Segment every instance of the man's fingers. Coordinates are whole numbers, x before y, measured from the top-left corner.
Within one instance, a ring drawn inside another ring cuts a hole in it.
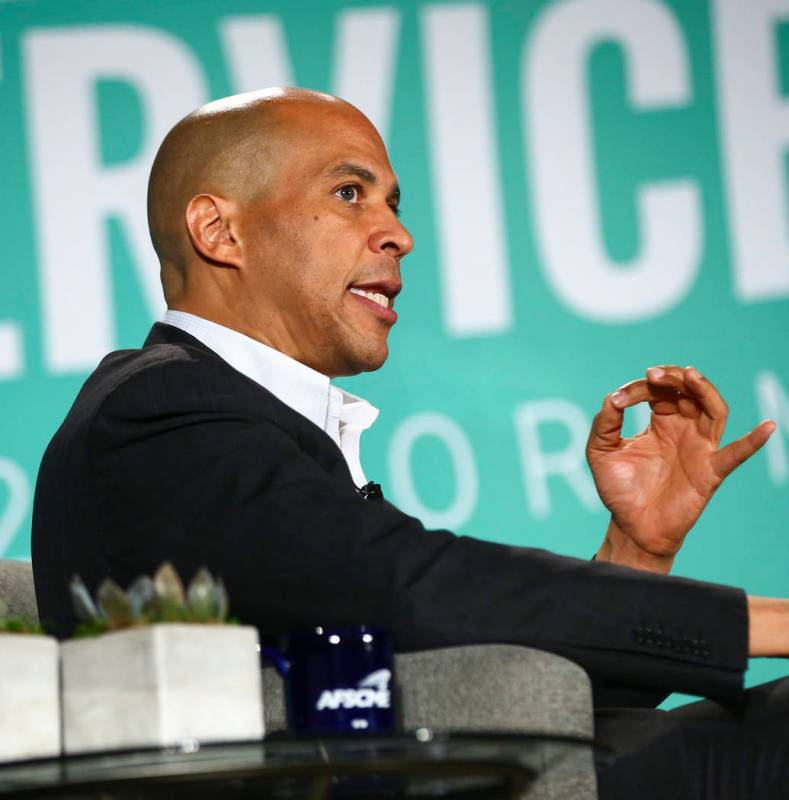
[[[677,403],[679,413],[684,417],[691,419],[697,419],[701,416],[702,412],[701,408],[698,402],[686,396],[679,396]]]
[[[615,405],[619,408],[623,409],[631,407],[641,402],[648,402],[654,413],[661,414],[674,414],[683,411],[679,406],[681,396],[677,390],[668,386],[657,386],[644,379],[639,379],[624,385],[611,396]],[[694,416],[690,413],[685,416]]]
[[[647,378],[650,383],[659,386],[670,386],[683,394],[687,395],[696,400],[705,414],[716,423],[712,428],[718,436],[722,435],[728,415],[728,406],[714,385],[700,374],[694,367],[681,368],[673,365],[661,365],[647,370]]]
[[[713,419],[725,419],[728,414],[728,406],[714,385],[700,374],[694,367],[690,366],[683,368],[673,365],[661,365],[647,369],[646,375],[649,382],[657,386],[669,386],[684,394],[693,398],[698,401],[707,415]]]
[[[722,480],[763,446],[775,430],[777,424],[771,420],[765,420],[749,433],[716,452],[713,457],[712,464],[715,471]]]
[[[728,416],[729,410],[727,404],[718,390],[710,381],[705,378],[693,367],[686,367],[683,373],[685,384],[691,396],[699,403],[705,414],[717,423],[715,429],[719,440],[723,433]]]
[[[646,379],[637,379],[621,386],[618,390],[610,395],[615,406],[623,410],[645,401],[667,400],[671,397],[676,398],[676,391],[669,388],[663,389],[651,386]]]
[[[715,388],[692,368],[683,369],[672,364],[649,369],[646,377],[629,382],[605,398],[603,405],[593,423],[587,449],[609,450],[616,449],[620,444],[624,410],[642,402],[648,402],[655,415],[681,414],[684,418],[699,419],[702,435],[711,437],[716,445],[720,441],[727,411],[725,404]],[[711,419],[711,413],[718,415],[718,419]]]
[[[678,393],[673,388],[653,386],[645,379],[638,379],[624,385],[605,398],[601,409],[594,419],[587,447],[588,450],[613,450],[619,447],[625,409],[643,402],[649,402],[654,414],[669,414],[681,412],[678,406]]]
[[[624,406],[619,407],[619,403],[626,401],[626,397],[619,391],[605,397],[600,410],[593,420],[587,446],[587,454],[593,451],[608,451],[617,449],[621,440],[620,435],[624,417]]]

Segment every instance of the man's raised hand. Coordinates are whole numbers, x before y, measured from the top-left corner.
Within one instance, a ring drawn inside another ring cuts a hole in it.
[[[685,537],[724,478],[757,451],[775,430],[775,423],[769,420],[762,422],[748,434],[722,448],[720,444],[728,415],[728,407],[716,388],[692,367],[662,366],[649,369],[646,378],[628,383],[606,398],[594,420],[587,445],[587,457],[600,497],[613,516],[597,558],[653,571],[668,572]],[[645,431],[633,438],[621,438],[624,409],[645,401],[649,402],[652,412],[651,423]]]

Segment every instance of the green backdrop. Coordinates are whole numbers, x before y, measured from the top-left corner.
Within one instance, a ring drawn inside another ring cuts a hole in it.
[[[256,2],[7,0],[0,3],[0,217],[4,229],[0,294],[0,555],[28,558],[32,490],[41,453],[92,366],[109,349],[138,346],[161,308],[155,263],[145,230],[144,185],[150,160],[165,131],[185,112],[210,98],[283,82],[327,90],[356,102],[381,127],[403,188],[403,219],[417,242],[406,263],[390,360],[380,372],[342,382],[383,409],[378,424],[365,438],[364,467],[394,501],[432,525],[512,544],[538,546],[587,558],[595,552],[607,523],[582,457],[586,431],[603,395],[656,363],[694,364],[720,386],[731,406],[729,440],[770,415],[780,426],[767,448],[727,481],[684,546],[675,572],[740,585],[752,593],[789,595],[789,457],[786,450],[789,427],[789,0],[544,0],[461,3]],[[759,662],[749,670],[749,683],[787,672],[783,662]],[[629,412],[632,433],[644,425],[644,415]]]

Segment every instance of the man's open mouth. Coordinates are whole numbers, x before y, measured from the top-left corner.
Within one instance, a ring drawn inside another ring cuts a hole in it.
[[[397,314],[393,311],[394,300],[401,290],[402,285],[399,279],[392,279],[386,278],[350,285],[347,290],[356,296],[382,319],[392,325],[397,319]]]
[[[350,287],[349,292],[368,298],[385,309],[389,309],[390,301],[389,297],[381,293],[370,291],[355,287]]]

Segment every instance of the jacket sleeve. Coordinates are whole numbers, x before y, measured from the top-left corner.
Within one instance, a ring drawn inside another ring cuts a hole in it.
[[[92,474],[102,527],[103,551],[115,578],[124,585],[169,558],[186,578],[202,564],[224,577],[234,614],[259,628],[263,637],[272,641],[282,632],[316,624],[375,623],[390,629],[400,650],[489,642],[523,644],[557,653],[579,663],[594,678],[636,688],[679,691],[725,698],[738,695],[746,662],[747,616],[744,593],[737,589],[555,555],[539,549],[513,547],[423,528],[419,521],[386,504],[364,502],[345,475],[329,473],[308,451],[309,447],[281,425],[275,414],[221,398],[222,387],[210,386],[187,365],[168,367],[168,380],[154,379],[150,370],[126,381],[110,395],[93,424],[90,436]]]

